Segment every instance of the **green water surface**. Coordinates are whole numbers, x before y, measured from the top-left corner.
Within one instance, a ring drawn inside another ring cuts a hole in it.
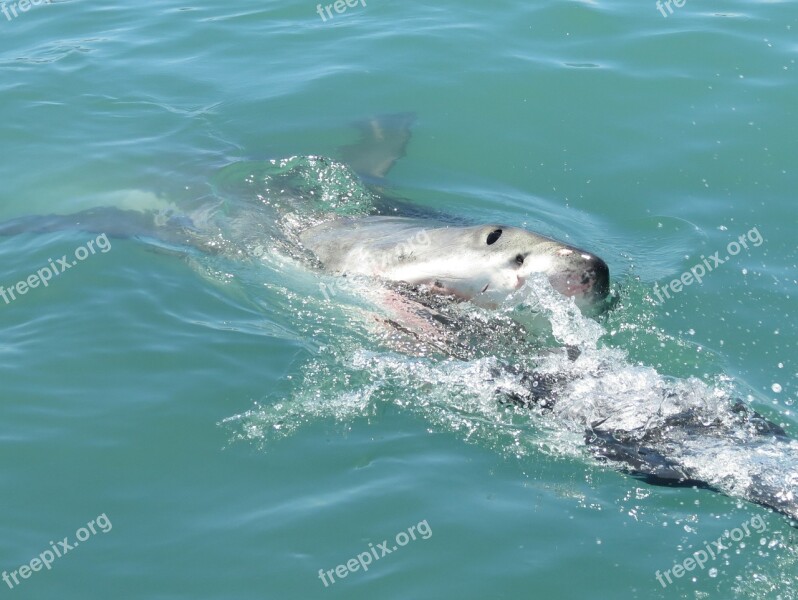
[[[798,10],[795,3],[689,0],[664,18],[653,0],[366,2],[322,20],[313,2],[262,0],[130,3],[78,0],[22,4],[0,19],[0,221],[30,214],[70,213],[101,204],[118,206],[154,198],[194,208],[215,195],[214,175],[229,164],[306,154],[330,155],[356,137],[350,123],[375,114],[414,112],[417,117],[407,155],[389,175],[394,191],[413,202],[476,222],[496,221],[527,226],[589,249],[608,261],[621,303],[605,321],[606,343],[626,350],[630,359],[676,377],[731,378],[755,406],[796,434],[796,206],[798,139]],[[15,586],[0,582],[0,598],[248,599],[798,598],[798,540],[785,517],[705,490],[652,487],[582,458],[558,458],[543,450],[517,457],[495,442],[402,409],[400,396],[337,417],[309,412],[290,436],[246,439],[227,421],[252,409],[327,389],[302,390],[304,370],[333,339],[298,329],[292,315],[304,302],[278,268],[242,277],[234,268],[206,274],[179,257],[133,239],[111,239],[111,246],[9,303],[0,300],[0,571],[17,571],[64,538],[86,540]],[[0,284],[8,288],[97,236],[77,230],[0,238]],[[768,528],[664,588],[654,576],[757,515]],[[662,286],[755,227],[763,239],[657,307],[650,300],[654,282]],[[425,521],[431,532],[326,587],[317,572],[331,569]],[[260,276],[285,303],[253,302]],[[95,535],[77,532],[95,519]]]

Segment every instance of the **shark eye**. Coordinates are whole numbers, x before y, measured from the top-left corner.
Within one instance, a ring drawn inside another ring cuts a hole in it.
[[[522,254],[518,254],[515,258],[515,262],[520,266],[521,265],[523,265],[525,258]]]
[[[499,239],[503,232],[502,229],[496,229],[489,234],[486,241],[487,245],[491,245],[495,243]]]

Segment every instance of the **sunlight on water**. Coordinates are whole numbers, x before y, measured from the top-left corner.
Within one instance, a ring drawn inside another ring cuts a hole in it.
[[[448,321],[459,323],[456,339],[479,339],[478,348],[463,356],[452,346],[401,345],[385,330],[396,304],[396,294],[427,302],[419,292],[395,290],[363,277],[347,280],[345,290],[331,298],[326,290],[335,290],[335,279],[314,272],[312,261],[303,261],[294,269],[279,269],[284,286],[289,280],[285,272],[294,270],[298,294],[284,288],[283,299],[268,300],[267,305],[287,311],[299,329],[312,334],[324,350],[308,364],[291,398],[275,398],[226,421],[237,439],[255,440],[264,447],[315,419],[346,421],[375,414],[382,402],[419,414],[439,429],[459,433],[463,439],[521,457],[540,450],[563,456],[587,456],[584,435],[626,449],[641,446],[655,448],[660,463],[679,466],[680,477],[703,481],[733,496],[775,504],[795,517],[798,443],[764,437],[744,408],[735,406],[735,382],[723,377],[712,383],[694,377],[676,378],[661,374],[653,367],[631,362],[625,349],[607,346],[608,331],[601,321],[584,315],[572,300],[555,292],[544,277],[533,277],[496,311],[436,300],[434,310]],[[273,190],[271,174],[262,178],[263,184],[247,178],[261,204],[275,207],[284,220],[272,230],[273,239],[296,239],[296,228],[339,214],[351,214],[350,201],[355,198],[355,211],[369,210],[360,200],[369,194],[358,189],[355,177],[329,177],[318,171],[319,165],[345,174],[345,167],[312,158],[303,163],[293,159],[279,163],[290,177]],[[533,398],[545,394],[532,410],[501,400],[505,396],[530,398],[529,383],[534,382]],[[279,260],[302,260],[296,252]],[[614,300],[620,305],[630,284]],[[652,329],[647,335],[661,339],[662,333]],[[322,199],[306,206],[301,198]],[[296,210],[311,217],[291,218]],[[268,268],[268,256],[262,256],[261,266]],[[238,231],[237,239],[247,239],[246,233]],[[437,335],[422,328],[421,335]],[[280,205],[271,198],[277,192]]]
[[[790,520],[748,500],[790,513],[798,483],[795,438],[798,393],[795,223],[798,14],[794,3],[688,0],[665,15],[651,2],[589,0],[493,3],[445,0],[433,3],[365,2],[321,19],[315,3],[269,1],[120,3],[6,1],[0,14],[0,114],[2,121],[0,283],[5,291],[104,232],[114,248],[0,306],[3,391],[0,425],[4,487],[0,574],[13,573],[96,514],[107,513],[115,528],[65,560],[22,579],[8,597],[87,600],[115,589],[132,598],[349,599],[582,597],[795,600],[798,538]],[[497,309],[482,309],[409,286],[325,272],[298,235],[328,218],[378,213],[462,225],[497,224],[527,228],[598,255],[610,266],[612,295],[607,311],[583,312],[534,278]],[[427,517],[436,535],[327,589],[316,574]],[[664,587],[654,577],[755,516],[767,522],[766,530],[734,543],[717,559]],[[681,275],[752,230],[762,239],[676,293]],[[714,488],[662,487],[618,471],[635,462],[663,478],[687,474]],[[388,115],[408,127],[401,141],[384,135]],[[358,152],[367,133],[380,142],[377,152]]]

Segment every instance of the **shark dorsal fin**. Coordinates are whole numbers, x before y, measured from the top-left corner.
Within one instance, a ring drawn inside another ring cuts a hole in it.
[[[411,137],[411,127],[415,119],[415,115],[411,113],[400,113],[371,118],[355,124],[362,135],[357,142],[340,149],[342,159],[347,164],[357,173],[366,179],[381,179],[385,177],[398,159],[404,156],[406,147]]]

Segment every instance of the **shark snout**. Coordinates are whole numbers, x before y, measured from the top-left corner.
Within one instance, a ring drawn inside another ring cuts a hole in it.
[[[574,297],[581,303],[593,304],[600,302],[606,298],[609,293],[610,282],[608,265],[599,257],[581,250],[569,248],[564,248],[557,251],[557,258],[547,274],[552,285],[559,292],[567,296]]]
[[[586,275],[589,282],[591,282],[591,292],[600,300],[605,299],[609,293],[610,281],[609,268],[605,261],[598,257],[592,257],[593,265],[586,270]]]

